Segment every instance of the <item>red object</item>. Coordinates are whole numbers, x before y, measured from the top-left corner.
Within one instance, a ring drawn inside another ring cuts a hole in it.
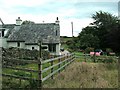
[[[100,56],[100,52],[90,52],[90,54],[92,57],[95,53],[96,56]]]

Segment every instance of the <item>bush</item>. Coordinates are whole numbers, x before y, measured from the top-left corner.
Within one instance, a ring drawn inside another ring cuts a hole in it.
[[[107,56],[108,57],[105,56],[97,58],[98,63],[99,62],[108,63],[117,63],[118,61],[115,57]]]
[[[106,48],[106,52],[112,52],[114,51],[110,48]]]
[[[85,49],[85,53],[89,53],[94,51],[94,48],[89,47]]]

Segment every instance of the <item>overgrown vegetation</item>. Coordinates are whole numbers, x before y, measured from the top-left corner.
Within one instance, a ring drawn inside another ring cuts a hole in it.
[[[88,63],[84,62],[80,63],[81,62],[77,61],[73,63],[62,72],[56,76],[54,80],[50,80],[43,85],[43,87],[48,88],[117,88],[118,86],[118,75],[117,64],[115,63],[108,64],[102,63]]]

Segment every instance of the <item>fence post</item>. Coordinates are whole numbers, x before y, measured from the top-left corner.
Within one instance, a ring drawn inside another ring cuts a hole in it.
[[[96,61],[96,52],[94,52],[93,59],[95,63]]]
[[[39,59],[38,68],[38,88],[42,88],[42,68],[41,59]]]
[[[70,54],[70,56],[71,60],[70,58],[70,64],[73,63],[71,61],[73,58],[72,54]]]
[[[74,53],[70,56],[72,56],[72,59],[71,60],[75,59],[74,58]],[[72,63],[74,61],[70,62]]]
[[[66,59],[66,55],[64,53],[64,61]],[[65,61],[64,64],[65,66]],[[65,67],[64,68],[65,70]]]
[[[67,60],[68,58],[67,63],[69,62],[69,61],[68,57],[69,59],[69,54],[67,52]],[[67,66],[68,66],[68,65],[67,64]]]
[[[76,57],[75,58],[75,53],[72,55],[74,56],[73,59],[75,59]],[[75,60],[73,60],[73,61],[74,61]]]
[[[58,64],[59,63],[61,62],[61,58],[59,58],[58,60]],[[58,66],[59,69],[61,67],[60,63]],[[60,73],[60,69],[58,72]]]
[[[42,86],[42,47],[41,49],[42,45],[41,41],[38,41],[39,48],[38,57],[38,88],[40,88],[41,90]]]
[[[51,62],[51,66],[53,66],[53,59]],[[53,68],[51,68],[51,73],[53,73]],[[53,79],[53,75],[52,74],[51,79]]]
[[[85,56],[85,63],[86,61],[86,53],[84,54]]]

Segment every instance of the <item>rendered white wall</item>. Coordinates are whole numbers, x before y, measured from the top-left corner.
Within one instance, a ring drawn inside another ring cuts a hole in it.
[[[25,45],[25,48],[31,50],[32,50],[32,47],[35,47],[33,48],[39,50],[39,49],[38,45]]]
[[[8,48],[7,47],[7,45],[6,38],[0,37],[0,47]]]
[[[0,47],[2,47],[2,38],[0,38]]]
[[[17,42],[7,42],[9,48],[10,47],[17,47]]]
[[[14,47],[23,48],[24,50],[25,46],[25,43],[24,42],[20,42],[20,47],[17,46],[17,42],[7,42],[9,48],[10,47]]]
[[[20,42],[20,48],[25,48],[25,43],[24,42]]]
[[[56,44],[56,55],[60,55],[60,44]]]

